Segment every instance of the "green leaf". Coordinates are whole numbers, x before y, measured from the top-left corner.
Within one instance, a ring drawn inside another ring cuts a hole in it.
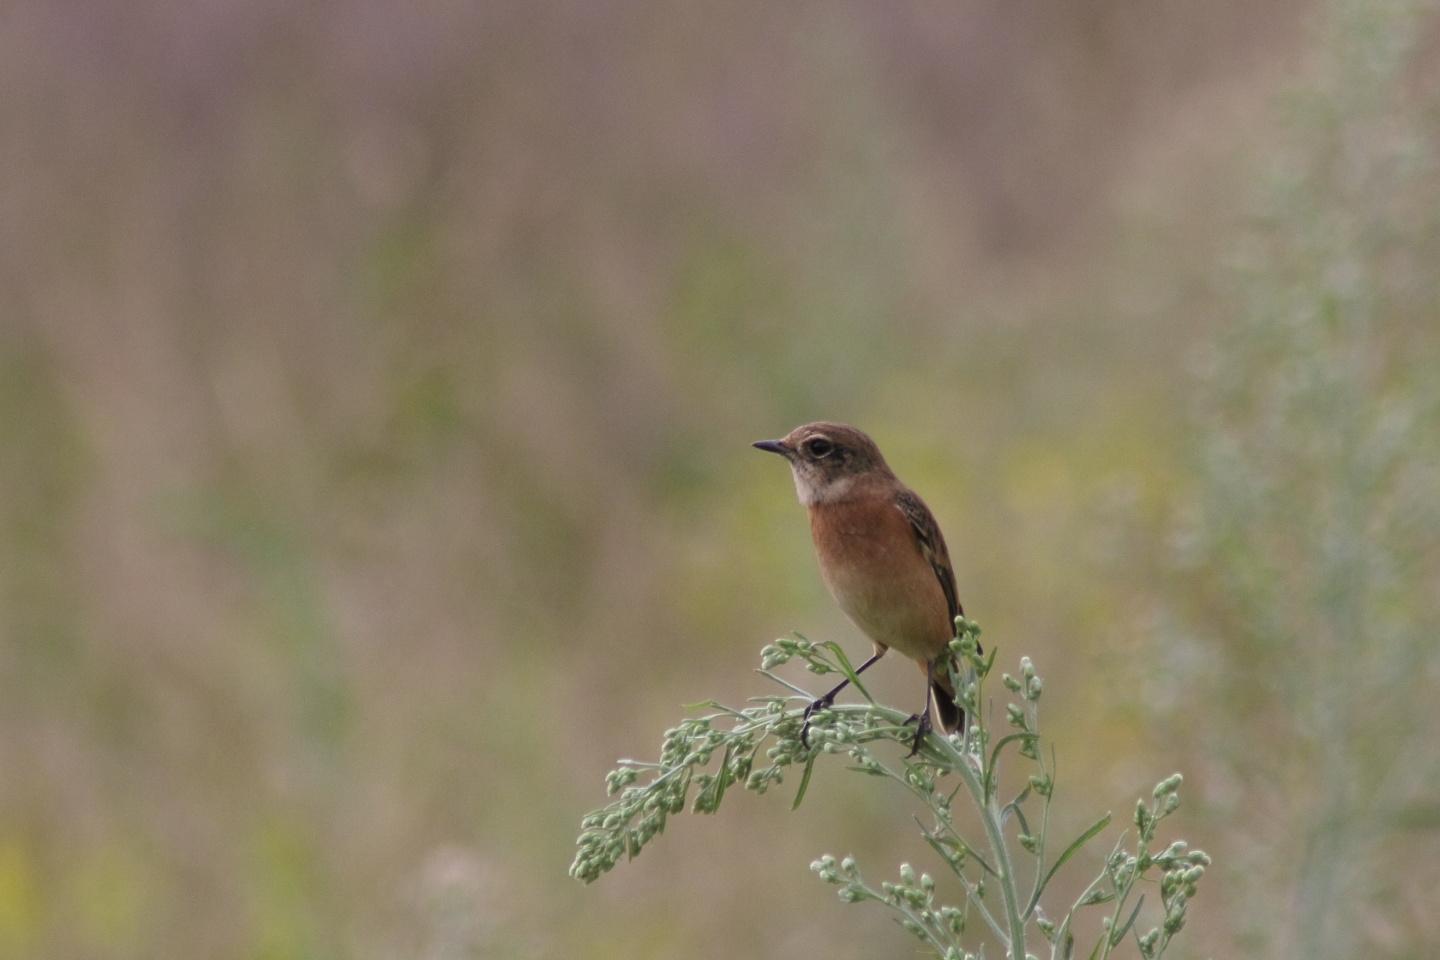
[[[861,682],[857,673],[840,646],[833,641],[826,641],[820,645],[832,651],[836,657],[842,671],[851,685],[855,687],[865,698],[870,704],[875,702]]]
[[[1007,743],[1017,740],[1028,741],[1036,741],[1040,735],[1032,732],[1017,732],[1003,737],[996,743],[991,752],[988,769],[994,770],[999,753]]]
[[[796,795],[792,804],[792,810],[798,809],[805,795],[809,785],[817,754],[815,754],[807,761]]]
[[[1107,826],[1111,821],[1112,815],[1108,813],[1085,831],[1063,851],[1041,881],[1037,884],[1029,906],[1025,912],[1027,917],[1033,911],[1042,893],[1057,871],[1087,842]]]
[[[720,768],[715,779],[713,806],[710,812],[715,813],[718,809],[726,790],[733,781],[731,773],[732,747],[727,744]]]
[[[1012,801],[1004,806],[1001,811],[1002,823],[1007,815],[1007,811],[1014,814],[1019,823],[1023,834],[1034,834],[1020,806],[1027,798],[1031,788],[1028,787]]]
[[[1143,893],[1139,898],[1129,917],[1122,926],[1111,934],[1111,947],[1116,946],[1124,936],[1132,927],[1144,901]]]
[[[948,862],[949,857],[944,850],[945,846],[960,850],[970,859],[974,860],[986,873],[999,877],[998,873],[986,862],[984,858],[959,836],[955,835],[954,840],[937,837],[921,824],[922,834],[927,843]]]

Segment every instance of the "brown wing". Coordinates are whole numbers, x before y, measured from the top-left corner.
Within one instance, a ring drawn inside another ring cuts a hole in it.
[[[945,542],[934,516],[918,495],[908,489],[902,489],[895,498],[896,505],[908,520],[923,555],[935,574],[946,597],[952,630],[954,618],[964,614],[959,600],[953,570]]]
[[[964,613],[959,601],[952,565],[945,542],[934,516],[918,495],[903,487],[895,500],[895,504],[907,519],[923,556],[937,577],[948,604],[951,630],[954,631],[954,619]],[[929,700],[935,711],[934,715],[941,728],[948,732],[958,730],[964,724],[964,714],[955,701],[949,678],[934,674],[932,666],[926,669],[931,678],[931,690]]]

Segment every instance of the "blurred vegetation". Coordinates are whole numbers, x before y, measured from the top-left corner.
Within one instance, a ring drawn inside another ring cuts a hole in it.
[[[1440,649],[1435,640],[1440,559],[1440,382],[1436,376],[1440,307],[1440,159],[1433,68],[1423,57],[1429,9],[1405,3],[1335,3],[1318,25],[1306,84],[1287,95],[1278,146],[1252,228],[1237,238],[1229,297],[1234,323],[1213,351],[1203,355],[1196,401],[1194,493],[1176,539],[1173,619],[1158,633],[1166,716],[1178,737],[1202,753],[1214,788],[1209,815],[1235,855],[1227,885],[1236,900],[1231,915],[1253,955],[1320,957],[1422,957],[1436,949],[1434,855],[1440,848],[1440,710]],[[1239,819],[1254,824],[1243,836],[1223,828]]]
[[[745,444],[822,416],[861,424],[936,511],[951,543],[966,608],[1009,655],[1033,654],[1053,676],[1052,727],[1096,798],[1145,789],[1154,777],[1119,758],[1194,750],[1195,840],[1238,870],[1229,904],[1200,899],[1187,925],[1197,955],[1316,955],[1303,937],[1396,957],[1436,952],[1433,726],[1433,526],[1437,21],[1427,8],[1393,2],[1141,4],[1124,0],[862,4],[447,3],[13,0],[0,15],[0,910],[0,955],[19,957],[869,956],[887,949],[891,931],[830,901],[804,867],[825,846],[888,863],[907,856],[909,817],[837,782],[792,817],[741,797],[718,823],[686,823],[642,866],[588,891],[565,878],[574,824],[613,758],[632,753],[685,702],[752,696],[754,651],[788,631],[859,644],[822,592],[793,493]],[[1138,677],[1131,702],[1106,695],[1114,676]],[[1189,502],[1178,561],[1165,536]],[[880,667],[873,691],[914,679]]]

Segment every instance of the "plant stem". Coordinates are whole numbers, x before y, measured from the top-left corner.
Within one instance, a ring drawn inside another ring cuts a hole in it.
[[[1013,867],[1004,836],[1000,805],[994,796],[986,797],[989,792],[976,768],[973,754],[959,752],[947,737],[936,736],[931,738],[929,745],[937,747],[944,758],[957,772],[971,794],[991,848],[991,852],[1005,907],[1008,935],[1006,939],[1007,955],[1014,960],[1022,960],[1026,957],[1025,942],[1025,928]]]

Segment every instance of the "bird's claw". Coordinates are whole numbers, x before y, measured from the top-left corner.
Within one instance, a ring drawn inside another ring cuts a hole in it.
[[[809,749],[808,732],[810,728],[810,717],[816,710],[825,709],[833,705],[833,695],[827,695],[811,702],[806,708],[802,717],[803,723],[800,738],[803,747]]]
[[[923,742],[932,730],[932,726],[928,712],[912,715],[905,723],[916,722],[916,730],[912,744],[912,749],[905,759],[910,759],[917,755]]]

